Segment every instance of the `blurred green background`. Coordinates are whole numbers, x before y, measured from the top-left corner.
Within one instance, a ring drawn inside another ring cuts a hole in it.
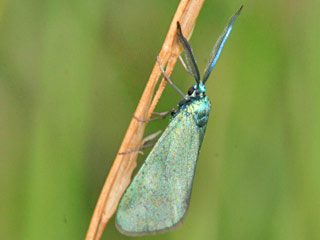
[[[84,239],[98,196],[156,59],[179,1],[122,1],[97,0],[93,1],[50,1],[27,0],[0,2],[0,233],[0,239]],[[140,239],[215,239],[219,240],[242,239],[305,240],[320,239],[320,69],[319,65],[320,47],[320,1],[292,1],[206,0],[190,40],[201,71],[205,67],[213,45],[232,14],[244,3],[244,9],[236,23],[219,61],[207,83],[207,93],[212,101],[213,107],[197,168],[189,212],[185,222],[174,232]],[[156,111],[166,111],[175,106],[181,97],[171,87],[167,87],[157,107]],[[182,89],[186,90],[195,82],[178,63],[171,79]],[[113,218],[104,234],[103,239],[129,239],[116,231]],[[148,124],[146,135],[166,126],[169,119]],[[144,162],[141,156],[138,163]]]

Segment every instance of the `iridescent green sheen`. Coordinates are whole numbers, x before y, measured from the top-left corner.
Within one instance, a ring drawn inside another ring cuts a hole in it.
[[[185,51],[189,71],[195,79],[197,83],[188,90],[188,95],[181,100],[178,105],[178,110],[173,116],[168,126],[148,156],[143,165],[122,197],[116,215],[116,224],[119,231],[127,235],[136,236],[150,234],[154,234],[171,230],[177,226],[182,222],[186,213],[189,204],[196,164],[205,132],[211,106],[209,99],[205,94],[206,88],[204,84],[210,74],[218,59],[222,49],[230,33],[235,20],[241,12],[242,6],[232,17],[224,31],[219,38],[211,55],[208,66],[206,70],[204,80],[200,82],[200,77],[198,68],[190,46],[188,42],[183,35],[179,21],[177,24],[177,35]],[[169,83],[172,81],[168,79]]]
[[[150,234],[169,230],[178,225],[183,219],[188,208],[194,174],[200,148],[206,128],[210,109],[210,103],[207,96],[203,96],[195,98],[191,97],[189,102],[184,104],[170,122],[168,126],[150,153],[145,162],[137,174],[121,199],[116,216],[117,227],[122,233],[130,235],[139,235]]]

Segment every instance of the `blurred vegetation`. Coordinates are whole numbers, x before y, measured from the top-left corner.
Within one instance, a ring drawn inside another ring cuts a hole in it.
[[[0,223],[0,239],[83,239],[101,189],[158,54],[179,1],[102,1],[47,1],[32,0],[28,1],[7,1],[0,4]],[[199,17],[191,41],[200,69],[204,68],[213,45],[230,17],[240,5],[244,3],[244,9],[207,84],[207,93],[211,99],[213,107],[197,168],[190,208],[185,222],[174,232],[140,239],[244,239],[303,240],[320,239],[320,91],[320,69],[318,65],[320,53],[319,1],[248,1],[219,1],[207,0]],[[165,111],[175,106],[181,97],[168,86],[157,108],[158,111]],[[188,89],[194,82],[179,63],[171,77],[181,89]],[[128,239],[118,232],[112,220],[107,227],[103,239]],[[146,134],[165,128],[168,120],[148,124]]]

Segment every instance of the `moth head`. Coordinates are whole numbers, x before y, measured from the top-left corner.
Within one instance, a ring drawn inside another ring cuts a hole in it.
[[[201,82],[199,84],[195,84],[189,88],[188,92],[188,96],[193,97],[201,97],[205,95],[206,89],[205,85]]]

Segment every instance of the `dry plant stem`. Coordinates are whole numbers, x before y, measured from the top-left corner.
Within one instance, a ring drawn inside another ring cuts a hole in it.
[[[139,152],[133,152],[125,155],[117,154],[112,167],[107,178],[100,195],[94,212],[90,224],[86,237],[87,240],[96,240],[100,239],[106,225],[116,210],[119,201],[123,193],[129,184],[133,170],[136,166],[136,159]],[[166,74],[170,76],[179,55],[182,49],[176,37],[176,24],[178,20],[182,27],[184,35],[189,39],[193,29],[201,8],[205,0],[181,0],[181,1],[171,23],[169,30],[159,55],[160,62],[164,65],[168,62]],[[159,66],[156,61],[151,75],[134,114],[138,119],[149,119],[165,87],[166,81],[163,78],[153,99],[155,87],[161,74]],[[129,151],[140,146],[146,125],[146,122],[141,122],[133,118],[131,121],[118,153]]]

